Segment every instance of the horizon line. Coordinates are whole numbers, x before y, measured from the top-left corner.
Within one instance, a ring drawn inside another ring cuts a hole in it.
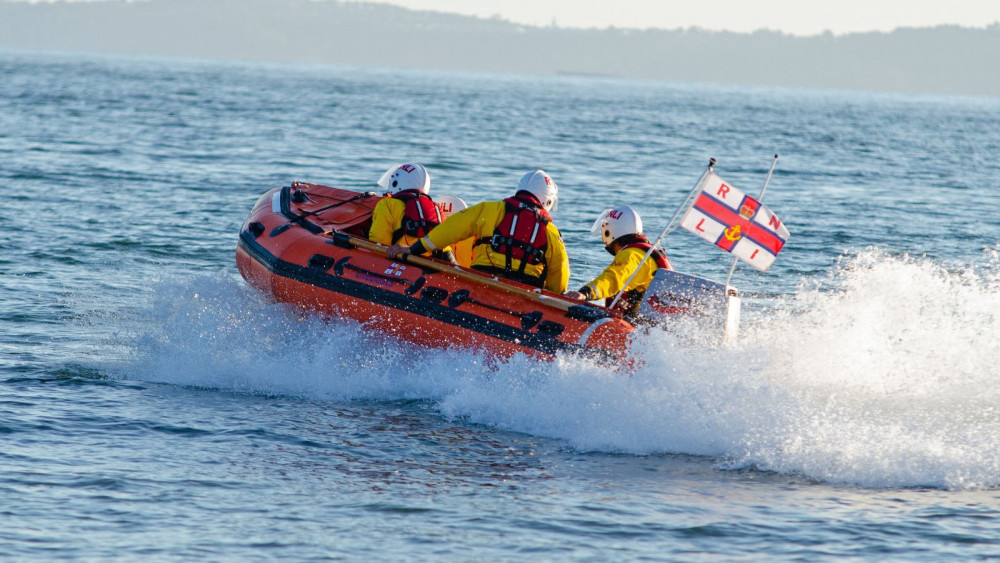
[[[773,34],[802,39],[822,37],[844,37],[854,35],[881,34],[890,34],[898,31],[949,28],[985,31],[991,28],[1000,28],[1000,19],[978,26],[972,26],[956,23],[941,23],[930,25],[901,25],[888,30],[874,29],[847,31],[833,31],[829,29],[815,32],[793,32],[765,27],[744,31],[722,28],[712,28],[697,24],[670,28],[657,26],[643,27],[619,26],[609,24],[603,27],[591,26],[559,25],[557,17],[549,24],[536,24],[516,21],[497,14],[486,16],[434,9],[412,8],[386,0],[299,0],[316,3],[363,4],[385,6],[416,13],[423,13],[462,17],[484,21],[496,21],[519,27],[540,30],[608,31],[631,32],[693,32],[726,33],[738,35]],[[146,3],[164,0],[0,0],[0,4],[4,3],[39,4],[51,4]],[[284,0],[265,0],[276,2]],[[203,2],[212,0],[199,0]]]

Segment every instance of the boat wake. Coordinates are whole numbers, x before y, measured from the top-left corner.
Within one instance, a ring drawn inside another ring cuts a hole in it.
[[[773,420],[749,427],[738,448],[729,453],[732,466],[753,466],[777,471],[799,473],[821,481],[875,486],[930,486],[948,488],[995,487],[1000,485],[1000,390],[996,383],[1000,361],[1000,261],[997,249],[989,249],[979,265],[950,268],[927,259],[892,256],[872,249],[844,261],[821,287],[801,290],[789,301],[787,310],[754,323],[740,352],[745,357],[753,357],[755,349],[768,356],[766,367],[755,375],[760,384],[787,390],[784,397],[763,409]]]
[[[754,469],[798,475],[820,482],[877,487],[916,487],[967,488],[1000,486],[1000,387],[995,384],[1000,357],[1000,280],[997,250],[988,251],[982,265],[950,270],[930,260],[887,255],[874,249],[844,260],[828,279],[767,304],[766,314],[746,310],[740,343],[717,347],[715,335],[700,334],[696,326],[676,336],[658,330],[638,337],[632,347],[634,363],[616,371],[570,355],[548,364],[517,356],[500,364],[478,353],[460,350],[429,350],[368,333],[355,322],[327,322],[266,301],[233,277],[206,277],[157,284],[151,302],[136,318],[127,361],[100,369],[123,378],[258,394],[284,395],[334,401],[422,399],[433,403],[443,416],[502,429],[561,439],[580,451],[640,454],[682,453],[712,457],[722,469]]]

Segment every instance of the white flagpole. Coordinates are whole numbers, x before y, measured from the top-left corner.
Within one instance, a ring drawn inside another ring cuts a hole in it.
[[[758,202],[762,202],[765,193],[773,173],[775,169],[778,158],[778,154],[775,154],[771,164],[764,183],[757,199]],[[734,257],[732,263],[725,281],[724,286],[728,287],[737,265],[739,261],[739,257]]]
[[[717,162],[715,158],[710,158],[708,166],[705,172],[704,172],[681,205],[677,210],[657,239],[652,243],[650,248],[646,253],[643,258],[618,292],[608,308],[613,308],[624,294],[625,290],[640,270],[642,265],[648,260],[652,253],[672,228],[676,226],[675,221],[694,198],[694,197],[701,189],[703,184]]]

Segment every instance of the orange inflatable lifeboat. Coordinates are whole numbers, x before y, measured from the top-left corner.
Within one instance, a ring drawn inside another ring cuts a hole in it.
[[[549,360],[560,352],[583,353],[607,364],[626,363],[625,354],[633,326],[608,309],[567,299],[563,296],[436,259],[409,256],[404,260],[390,260],[383,246],[367,240],[372,212],[381,196],[298,182],[264,193],[242,226],[236,254],[237,267],[247,283],[277,300],[328,316],[354,319],[370,329],[425,346],[479,348],[505,358],[520,352]]]

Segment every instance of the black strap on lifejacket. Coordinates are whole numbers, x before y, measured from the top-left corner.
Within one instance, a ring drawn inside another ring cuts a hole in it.
[[[391,242],[395,244],[405,235],[416,238],[421,238],[441,222],[440,211],[431,198],[418,190],[406,190],[389,196],[405,203],[404,213],[400,227],[393,232]]]
[[[615,308],[628,315],[634,315],[638,308],[646,291],[644,290],[635,289],[624,292],[624,293]],[[637,248],[647,253],[652,246],[648,240],[644,235],[636,234],[621,237],[615,241],[621,245],[618,251],[620,252],[628,248]],[[660,248],[655,248],[650,256],[659,268],[672,269],[672,268],[665,254]],[[606,300],[606,305],[609,307],[614,298],[610,298]]]
[[[474,245],[489,244],[493,251],[505,255],[505,263],[502,276],[521,280],[535,279],[544,281],[547,276],[548,265],[545,259],[545,253],[547,249],[547,226],[551,221],[551,217],[533,196],[523,196],[519,193],[513,197],[503,200],[505,205],[505,214],[495,229],[491,237],[483,237],[476,240]],[[533,265],[542,264],[542,272],[538,277],[524,272],[529,263]],[[511,264],[514,259],[520,260],[520,264],[516,272]],[[538,283],[532,280],[531,285]]]

